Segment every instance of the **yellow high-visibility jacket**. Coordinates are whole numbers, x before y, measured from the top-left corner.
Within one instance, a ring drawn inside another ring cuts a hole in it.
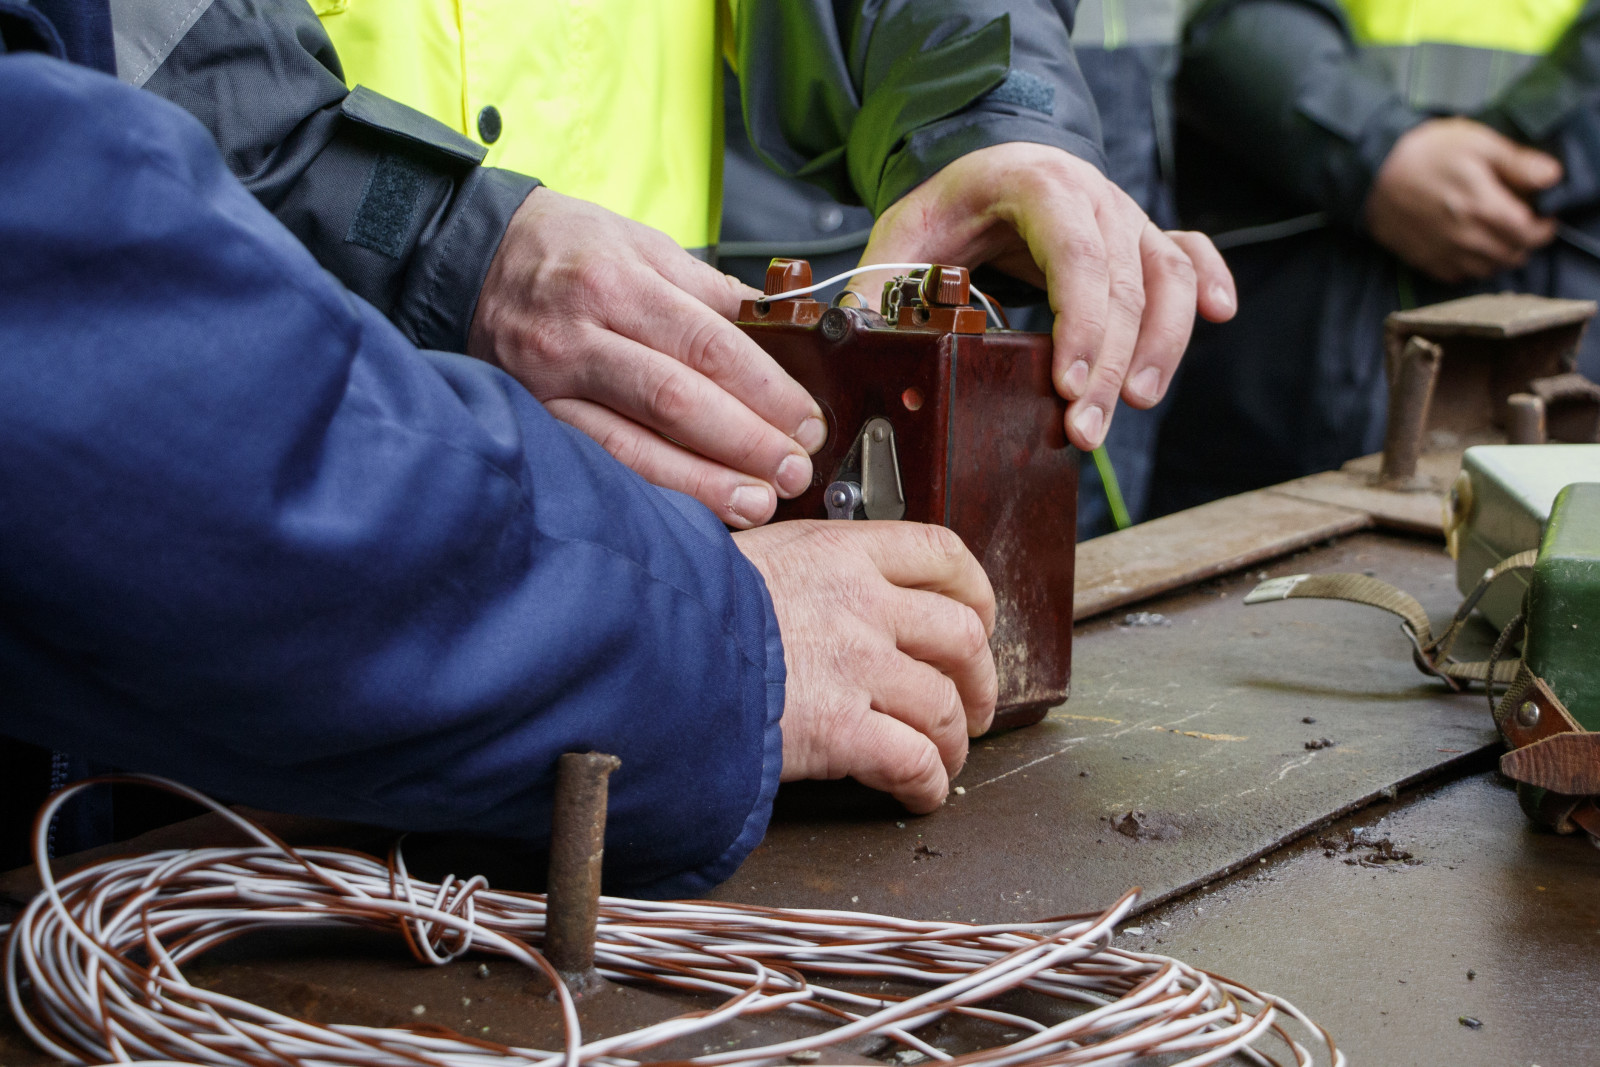
[[[539,176],[550,188],[594,202],[664,231],[691,250],[715,244],[720,213],[722,134],[721,48],[727,7],[716,0],[592,0],[586,3],[516,0],[316,0],[314,5],[339,54],[348,85],[360,84],[424,112],[488,147],[487,164]]]
[[[1411,106],[1430,111],[1471,112],[1495,97],[1554,47],[1582,10],[1586,0],[1339,0],[1358,45],[1386,69]]]

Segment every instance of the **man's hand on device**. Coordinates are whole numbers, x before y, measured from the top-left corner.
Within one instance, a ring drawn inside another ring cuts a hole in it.
[[[984,571],[955,534],[943,527],[902,522],[837,522],[801,520],[735,534],[735,542],[765,578],[779,623],[788,676],[782,726],[783,780],[850,777],[893,795],[914,812],[925,813],[941,806],[966,757],[969,739],[987,730],[996,706],[997,677],[988,641],[995,619],[994,595]]]
[[[826,431],[817,402],[732,324],[740,300],[760,294],[693,257],[664,234],[591,204],[540,188],[531,193],[513,217],[481,291],[469,336],[468,353],[494,363],[514,376],[557,417],[577,427],[650,482],[689,493],[734,527],[756,526],[772,516],[778,496],[793,497],[809,486],[813,474],[809,455],[825,441]]]
[[[1166,393],[1191,332],[1196,312],[1217,323],[1232,318],[1238,302],[1231,274],[1209,239],[1198,233],[1160,231],[1129,196],[1088,163],[1052,146],[1009,142],[979,150],[953,161],[884,212],[875,226],[862,262],[927,261],[974,267],[987,263],[1047,290],[1055,316],[1053,373],[1057,389],[1069,402],[1066,433],[1079,448],[1092,449],[1103,440],[1119,395],[1134,408],[1150,408]]]

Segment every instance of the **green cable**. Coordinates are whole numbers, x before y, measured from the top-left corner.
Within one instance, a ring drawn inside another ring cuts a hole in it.
[[[1095,464],[1115,526],[1120,530],[1130,527],[1132,522],[1122,495],[1119,482],[1104,445],[1094,449],[1091,454]]]
[[[1398,301],[1401,310],[1408,311],[1417,307],[1417,301],[1415,293],[1415,280],[1410,270],[1402,264],[1397,264],[1396,288]]]

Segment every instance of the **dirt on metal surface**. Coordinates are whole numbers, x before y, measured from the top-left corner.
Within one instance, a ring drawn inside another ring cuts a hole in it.
[[[926,818],[909,817],[889,800],[845,783],[810,783],[783,790],[767,840],[715,897],[796,907],[842,907],[928,918],[1011,922],[1100,908],[1134,884],[1154,903],[1204,884],[1406,783],[1432,775],[1497,741],[1480,696],[1450,695],[1415,670],[1409,646],[1389,617],[1355,605],[1294,601],[1244,608],[1239,601],[1259,578],[1256,570],[1141,606],[1166,617],[1172,625],[1123,626],[1121,614],[1086,624],[1078,630],[1073,697],[1037,726],[978,742],[945,808]],[[1413,592],[1436,617],[1448,615],[1458,600],[1450,562],[1435,543],[1362,533],[1265,568],[1270,576],[1308,571],[1371,571]]]
[[[1367,811],[1216,885],[1145,914],[1116,943],[1171,955],[1289,999],[1330,1029],[1353,1063],[1393,1067],[1568,1067],[1600,1063],[1600,1014],[1594,1004],[1600,969],[1600,853],[1583,836],[1559,837],[1529,828],[1510,789],[1489,772],[1479,774]],[[1410,854],[1410,861],[1373,862],[1372,854]]]

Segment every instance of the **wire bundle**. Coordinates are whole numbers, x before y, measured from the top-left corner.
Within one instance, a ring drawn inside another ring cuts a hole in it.
[[[1346,1063],[1329,1035],[1290,1004],[1166,957],[1108,947],[1114,928],[1138,899],[1131,891],[1104,913],[1022,925],[921,922],[861,913],[602,898],[596,952],[597,969],[612,981],[654,985],[722,999],[719,1005],[615,1036],[585,1042],[568,990],[536,948],[544,933],[543,896],[491,890],[481,878],[430,883],[409,876],[397,849],[387,864],[364,854],[332,849],[294,849],[235,813],[175,783],[136,778],[177,791],[221,814],[257,842],[255,846],[166,851],[94,864],[58,881],[40,864],[43,890],[15,921],[5,948],[6,993],[15,1019],[42,1049],[70,1063],[160,1060],[202,1064],[379,1067],[622,1067],[666,1042],[710,1030],[745,1014],[783,1009],[815,1017],[824,1027],[800,1039],[700,1056],[686,1062],[707,1067],[745,1067],[809,1053],[869,1035],[885,1037],[934,1060],[991,1067],[1108,1064],[1178,1053],[1186,1065],[1212,1064],[1238,1053],[1259,1064],[1280,1062],[1249,1046],[1272,1030],[1302,1067],[1315,1061],[1279,1022],[1285,1015],[1319,1036],[1333,1065]],[[311,925],[361,926],[401,932],[418,959],[441,965],[469,951],[506,957],[543,972],[551,981],[566,1022],[562,1051],[511,1047],[440,1030],[304,1022],[187,982],[181,965],[247,930]],[[954,1057],[917,1036],[917,1029],[953,1013],[1016,1031],[1009,1043]],[[1023,989],[1088,1009],[1041,1022],[992,1005],[996,996]],[[910,995],[866,994],[826,982],[866,978],[924,991]],[[38,855],[54,812],[88,781],[52,796],[34,829]]]

